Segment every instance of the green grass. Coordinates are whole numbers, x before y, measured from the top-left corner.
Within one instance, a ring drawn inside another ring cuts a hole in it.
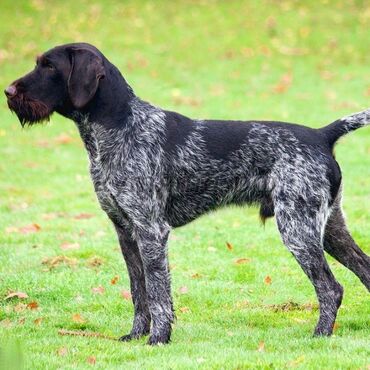
[[[98,369],[191,369],[300,368],[367,369],[370,364],[370,300],[366,290],[352,273],[329,258],[334,273],[346,290],[334,337],[314,340],[311,335],[318,316],[313,288],[280,240],[274,221],[269,221],[264,229],[259,223],[256,209],[229,208],[205,216],[185,227],[175,230],[170,241],[170,259],[177,320],[170,345],[153,348],[145,345],[145,339],[124,344],[104,339],[57,335],[59,329],[92,331],[117,337],[131,329],[132,303],[122,298],[121,291],[130,287],[113,229],[98,205],[88,176],[87,158],[73,123],[55,115],[49,125],[22,130],[15,116],[8,111],[3,97],[0,108],[0,341],[3,351],[0,367],[11,368],[5,363],[21,356],[26,369],[90,368],[89,357],[95,356]],[[301,122],[316,128],[344,115],[370,106],[369,51],[370,6],[366,1],[160,1],[20,1],[2,0],[0,18],[0,86],[4,87],[32,67],[35,55],[57,44],[83,40],[97,45],[121,70],[139,96],[163,107],[199,118],[271,119]],[[365,128],[343,139],[335,151],[344,175],[344,207],[352,233],[364,250],[370,253],[370,130]],[[42,260],[61,255],[76,259],[75,267],[61,264],[50,271]],[[41,230],[35,233],[8,232],[33,223],[40,224]],[[9,291],[27,292],[29,298],[3,300]],[[61,243],[79,243],[79,249],[61,250]],[[32,311],[19,304],[34,302],[40,307]],[[93,218],[76,220],[74,216],[83,213],[93,214]],[[93,294],[91,289],[100,286],[106,288],[103,294]],[[85,321],[78,324],[71,319],[79,313]],[[237,258],[250,258],[248,263],[236,265]],[[99,258],[100,266],[90,266],[93,257]],[[110,281],[117,274],[120,278],[114,286]],[[271,284],[265,284],[266,275],[272,278]],[[232,243],[233,250],[227,249],[226,242]]]

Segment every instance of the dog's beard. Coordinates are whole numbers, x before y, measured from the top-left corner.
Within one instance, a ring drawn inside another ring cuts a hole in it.
[[[37,123],[48,121],[50,117],[53,112],[46,104],[40,101],[24,97],[24,95],[20,95],[16,97],[8,100],[8,105],[11,111],[15,112],[23,128],[26,125],[30,126]]]

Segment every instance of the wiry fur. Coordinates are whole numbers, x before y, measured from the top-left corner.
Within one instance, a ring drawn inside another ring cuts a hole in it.
[[[169,342],[174,318],[167,253],[167,241],[171,227],[182,226],[208,211],[229,204],[259,204],[262,219],[276,215],[278,227],[283,241],[314,285],[320,305],[320,316],[315,335],[331,335],[344,290],[335,279],[324,257],[324,249],[353,271],[370,291],[370,260],[353,241],[345,225],[340,205],[341,193],[341,173],[332,153],[333,144],[340,136],[369,122],[369,110],[347,117],[319,130],[286,123],[254,121],[243,122],[192,120],[176,113],[163,110],[143,101],[136,96],[115,67],[97,50],[87,44],[71,44],[52,49],[43,56],[52,60],[57,56],[58,62],[62,64],[59,83],[65,92],[62,100],[48,103],[53,109],[76,122],[90,159],[90,171],[99,203],[115,226],[129,273],[135,313],[132,331],[121,340],[129,340],[150,333],[149,344]],[[85,98],[70,92],[69,79],[79,61],[73,51],[77,49],[91,53],[91,60],[98,58],[100,84],[85,106],[76,108],[70,96],[79,101]],[[29,75],[13,83],[36,86],[36,81],[29,82]],[[12,109],[28,111],[14,104]],[[29,97],[38,100],[37,93]]]

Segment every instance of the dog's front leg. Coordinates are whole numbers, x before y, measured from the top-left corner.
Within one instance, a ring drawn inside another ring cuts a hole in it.
[[[129,334],[123,336],[118,340],[123,341],[127,341],[139,338],[144,335],[149,334],[150,326],[150,316],[147,299],[144,270],[139,250],[136,242],[131,237],[129,231],[115,223],[114,223],[117,233],[121,248],[121,250],[125,260],[130,280],[131,291],[134,308],[134,317],[132,329]]]
[[[174,315],[172,301],[170,283],[170,277],[168,265],[167,248],[167,241],[170,228],[166,223],[162,222],[148,224],[136,230],[136,235],[141,256],[144,268],[146,285],[147,299],[152,321],[152,326],[148,344],[153,345],[167,343],[170,341],[171,331],[171,325],[174,319]]]

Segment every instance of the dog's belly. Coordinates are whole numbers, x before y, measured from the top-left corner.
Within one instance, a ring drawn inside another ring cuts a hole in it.
[[[241,205],[246,204],[259,204],[270,198],[270,192],[267,185],[268,181],[268,177],[254,177],[249,179],[247,178],[230,179],[221,183],[211,184],[196,185],[189,183],[178,186],[174,189],[169,196],[166,207],[166,214],[171,226],[176,227],[182,226],[192,221],[203,214],[218,208],[231,204]]]

